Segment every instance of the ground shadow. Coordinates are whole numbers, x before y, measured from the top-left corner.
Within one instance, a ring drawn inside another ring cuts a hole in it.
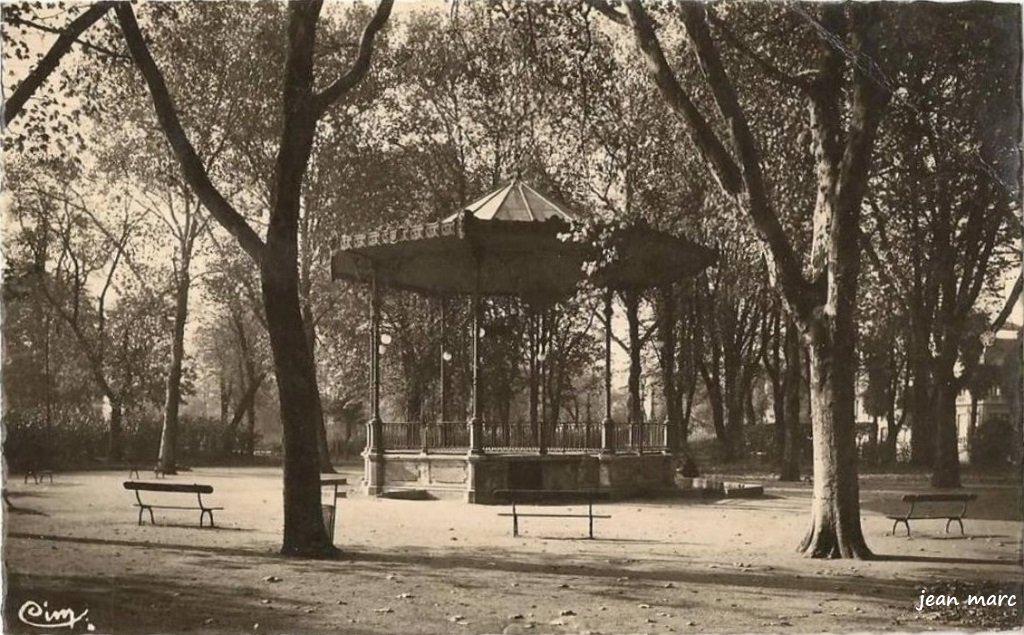
[[[1008,566],[1015,567],[1019,566],[1018,561],[981,558],[969,558],[942,556],[928,556],[893,554],[881,554],[875,553],[873,559],[877,561],[906,562],[937,564],[989,565],[1000,566]]]
[[[42,511],[26,507],[13,505],[8,503],[6,510],[8,513],[20,515],[31,515],[48,517],[50,515]]]
[[[40,534],[34,534],[19,532],[9,532],[6,537],[34,540],[127,547],[136,547],[150,549],[160,549],[183,552],[201,552],[242,557],[272,558],[283,559],[287,558],[274,551],[266,551],[262,552],[254,548],[244,548],[224,547],[189,544],[155,542],[147,540],[132,540],[97,538]],[[195,526],[188,526],[192,529],[199,529]]]
[[[649,544],[670,544],[674,545],[682,543],[668,542],[666,540],[650,539],[622,538],[609,538],[598,536],[591,538],[584,536],[563,536],[539,534],[520,531],[519,537],[538,540],[547,540],[591,543],[595,542],[604,543],[626,543]]]
[[[16,491],[4,490],[4,497],[9,499],[30,498],[44,498],[51,495],[47,492],[38,490],[33,491],[19,490]]]
[[[341,573],[389,570],[401,566],[417,569],[417,575],[436,579],[438,584],[450,584],[455,570],[502,572],[509,574],[570,576],[590,579],[612,585],[619,578],[627,578],[634,582],[661,585],[671,582],[677,585],[690,584],[807,593],[835,592],[845,596],[876,599],[898,597],[916,585],[910,579],[892,580],[862,577],[853,573],[811,577],[804,572],[779,568],[735,567],[702,563],[682,557],[658,561],[658,569],[636,569],[609,562],[607,553],[575,553],[573,563],[554,563],[540,554],[491,547],[456,553],[411,547],[400,550],[376,551],[345,550],[328,559],[299,559],[286,557],[275,551],[189,544],[178,544],[143,541],[10,533],[9,538],[20,538],[173,551],[182,554],[204,553],[256,561],[286,563],[298,574],[311,574],[334,570]],[[982,565],[1019,568],[1018,562],[992,559],[878,554],[875,560],[941,565]],[[642,567],[648,561],[637,561]]]
[[[193,529],[205,531],[246,532],[255,532],[254,528],[223,526],[219,525],[199,527],[197,524],[171,523],[159,522],[154,524],[146,522],[142,525],[132,524],[135,526],[161,528],[176,528]]]
[[[179,633],[192,631],[211,632],[242,632],[241,625],[248,631],[258,621],[260,632],[314,633],[324,629],[295,627],[302,617],[306,617],[303,604],[276,597],[273,608],[262,604],[256,590],[194,581],[183,581],[143,575],[124,575],[108,579],[96,579],[78,576],[43,576],[31,574],[9,574],[4,612],[4,632],[40,634],[40,629],[28,626],[18,619],[18,611],[25,602],[48,603],[49,607],[71,608],[79,613],[88,608],[87,620],[97,632],[148,633],[166,632]],[[376,631],[347,624],[343,632],[359,635]],[[61,630],[68,632],[84,632],[81,626],[74,631]]]

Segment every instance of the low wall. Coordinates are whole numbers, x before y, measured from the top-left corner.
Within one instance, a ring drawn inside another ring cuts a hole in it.
[[[432,454],[388,452],[366,456],[366,492],[372,495],[418,490],[427,492],[437,498],[456,499],[485,504],[495,502],[491,493],[498,489],[547,489],[552,490],[600,488],[610,490],[614,499],[658,493],[674,486],[674,464],[672,455],[662,454],[635,455],[631,454],[602,455],[598,454],[512,455],[491,454],[468,456],[464,454]]]

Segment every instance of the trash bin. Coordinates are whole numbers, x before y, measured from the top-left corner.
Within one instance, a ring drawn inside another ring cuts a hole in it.
[[[334,539],[335,515],[336,509],[335,505],[322,505],[322,514],[325,530],[332,544]]]

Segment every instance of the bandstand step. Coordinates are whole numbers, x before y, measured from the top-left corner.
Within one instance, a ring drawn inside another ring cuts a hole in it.
[[[399,490],[392,490],[386,491],[379,496],[382,498],[401,500],[437,500],[437,496],[426,490],[420,489],[403,489]]]

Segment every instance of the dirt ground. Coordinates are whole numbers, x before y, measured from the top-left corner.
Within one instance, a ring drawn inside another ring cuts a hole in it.
[[[586,540],[586,519],[524,519],[520,538],[511,537],[511,519],[496,516],[503,508],[446,501],[405,501],[366,498],[350,485],[350,498],[341,501],[336,540],[344,555],[332,561],[295,560],[278,556],[282,518],[280,470],[270,468],[204,468],[167,478],[171,482],[208,483],[215,488],[208,504],[222,506],[215,529],[199,529],[196,512],[157,510],[157,526],[137,526],[132,494],[121,488],[124,472],[58,473],[53,484],[24,484],[15,476],[6,483],[14,509],[5,515],[5,631],[11,633],[631,633],[889,631],[944,630],[997,624],[998,610],[978,609],[970,619],[946,610],[915,611],[922,587],[966,590],[984,582],[1009,585],[1020,602],[1021,568],[1020,484],[993,479],[968,484],[967,490],[980,494],[966,522],[967,537],[943,533],[944,520],[912,522],[913,538],[886,535],[891,525],[884,515],[905,491],[927,490],[923,476],[872,476],[862,478],[863,527],[877,559],[870,561],[824,561],[801,558],[793,551],[807,524],[811,489],[807,485],[769,486],[764,498],[708,501],[678,498],[603,504],[599,509],[613,518],[597,522],[596,540]],[[66,607],[88,615],[73,628],[38,629],[20,622],[18,612],[30,600],[51,611]],[[359,482],[361,464],[342,468],[350,483]]]

